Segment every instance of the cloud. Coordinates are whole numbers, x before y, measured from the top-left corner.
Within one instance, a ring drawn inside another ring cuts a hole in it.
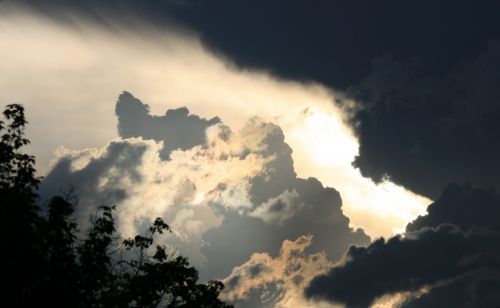
[[[499,139],[500,95],[497,85],[500,78],[500,74],[495,68],[500,65],[500,43],[493,43],[474,59],[448,72],[440,73],[429,71],[418,61],[407,63],[388,57],[381,58],[373,62],[373,72],[360,87],[353,89],[354,95],[360,103],[360,109],[352,120],[360,139],[360,151],[355,163],[361,170],[364,175],[378,181],[387,175],[396,183],[431,198],[437,198],[441,190],[450,182],[464,183],[469,182],[479,186],[493,186],[500,189],[500,177],[497,171],[500,167],[498,157],[500,153]]]
[[[295,173],[292,152],[280,127],[253,117],[237,133],[218,121],[211,122],[190,114],[187,109],[168,110],[165,117],[150,117],[147,111],[149,107],[127,93],[120,96],[117,103],[118,115],[139,126],[131,126],[130,135],[137,136],[111,141],[105,148],[76,151],[60,149],[51,171],[44,180],[40,189],[41,195],[47,198],[62,191],[69,185],[73,185],[79,198],[78,217],[82,223],[101,204],[116,204],[118,229],[123,236],[130,236],[138,232],[152,219],[160,215],[175,230],[169,245],[179,249],[201,268],[203,278],[221,278],[229,274],[234,267],[243,263],[255,252],[277,254],[284,240],[309,234],[316,239],[310,248],[312,253],[324,252],[326,256],[334,260],[339,258],[350,245],[367,245],[370,240],[363,230],[350,228],[348,218],[342,213],[342,203],[339,193],[334,188],[324,187],[316,178],[300,179]],[[197,125],[198,129],[186,137],[182,128]],[[168,160],[162,159],[164,148],[172,149]],[[176,147],[182,136],[189,146]],[[162,125],[155,126],[158,120]]]
[[[369,237],[360,229],[355,230],[349,226],[349,219],[342,213],[342,200],[339,193],[333,188],[325,187],[315,178],[304,179],[297,177],[292,156],[292,150],[286,142],[283,132],[279,126],[253,119],[244,131],[251,127],[256,135],[260,135],[265,146],[259,150],[260,155],[273,158],[266,161],[264,172],[258,174],[250,180],[249,196],[254,207],[244,215],[227,208],[223,210],[225,218],[219,227],[208,231],[203,237],[212,244],[205,246],[202,250],[211,262],[206,266],[209,272],[228,274],[234,266],[241,264],[255,251],[264,251],[276,255],[284,239],[297,238],[304,234],[311,234],[316,239],[310,248],[312,252],[325,251],[329,258],[338,259],[351,244],[364,245],[369,244]],[[335,245],[330,241],[335,238]],[[217,257],[222,255],[226,258]]]
[[[225,219],[219,227],[208,231],[204,237],[211,244],[204,247],[203,251],[211,261],[208,270],[214,273],[223,273],[227,275],[233,267],[245,262],[250,255],[256,251],[269,253],[273,256],[277,254],[283,240],[297,238],[305,234],[310,234],[314,236],[314,240],[309,249],[313,253],[324,251],[328,257],[334,260],[339,259],[350,245],[365,245],[369,243],[369,239],[361,229],[355,230],[349,228],[349,219],[341,213],[341,200],[339,195],[333,188],[325,188],[314,177],[306,180],[296,179],[295,190],[298,196],[295,204],[303,204],[300,208],[293,210],[293,216],[289,213],[282,213],[283,218],[272,223],[254,216],[255,211],[260,211],[261,204],[246,217],[232,211],[225,211]],[[270,202],[266,200],[264,207]],[[226,256],[223,258],[217,257],[221,255]],[[271,201],[277,197],[270,197]]]
[[[310,236],[301,236],[295,240],[284,240],[277,256],[273,257],[267,253],[255,253],[243,264],[234,268],[231,273],[223,281],[227,287],[222,296],[228,301],[235,303],[239,307],[256,307],[256,305],[263,307],[298,307],[303,306],[308,302],[302,295],[302,290],[313,276],[326,271],[330,267],[330,262],[324,253],[309,254],[307,250],[314,238]]]
[[[265,202],[260,205],[260,206],[250,213],[250,216],[256,217],[261,219],[268,223],[282,223],[296,214],[295,211],[299,212],[303,204],[298,203],[299,195],[296,190],[290,191],[286,190],[279,195],[275,197],[270,198]],[[286,216],[282,215],[286,212]]]
[[[120,137],[124,138],[137,137],[141,136],[146,139],[152,139],[158,141],[164,141],[164,147],[161,153],[161,157],[167,159],[171,152],[176,149],[180,149],[185,150],[205,142],[205,132],[208,127],[220,122],[219,118],[215,117],[209,120],[201,118],[195,115],[190,115],[188,109],[184,107],[181,108],[168,110],[164,116],[154,116],[150,115],[149,106],[144,104],[127,92],[123,92],[120,96],[116,105],[116,114],[118,118],[118,130]]]
[[[360,306],[397,293],[407,306],[498,306],[498,279],[497,196],[494,191],[455,186],[438,195],[442,188],[451,181],[499,188],[498,165],[498,44],[485,45],[498,34],[497,4],[474,6],[452,2],[433,5],[418,3],[367,3],[360,12],[358,5],[334,3],[304,7],[292,0],[289,4],[192,1],[107,1],[23,1],[42,15],[10,1],[1,1],[0,36],[0,69],[5,77],[0,79],[1,100],[26,102],[33,129],[30,136],[44,163],[53,149],[61,143],[73,148],[99,147],[80,151],[59,150],[59,158],[41,188],[52,194],[71,182],[91,199],[80,200],[81,220],[99,203],[118,203],[120,230],[131,233],[157,214],[166,216],[176,230],[171,243],[180,247],[197,263],[206,265],[205,272],[212,276],[229,274],[233,266],[245,263],[257,251],[267,253],[270,261],[279,258],[283,241],[309,233],[315,236],[308,249],[314,254],[322,252],[336,260],[351,243],[365,243],[369,240],[363,232],[350,227],[342,208],[348,213],[354,226],[365,226],[370,234],[387,235],[421,213],[427,200],[409,193],[392,181],[436,200],[427,214],[409,225],[404,236],[377,241],[367,248],[351,248],[344,264],[335,266],[331,272],[341,278],[330,285],[340,288],[350,286],[340,295],[318,283],[314,296]],[[169,115],[156,117],[137,103],[147,128],[132,127],[124,115],[119,124],[138,136],[145,135],[150,126],[162,126],[173,118],[194,123],[196,134],[176,139],[175,135],[115,140],[115,122],[108,102],[125,87],[151,102],[151,110],[173,109]],[[269,299],[281,299],[284,293],[273,277],[265,289]],[[332,87],[344,87],[363,81],[350,89],[353,99],[309,81],[314,80]],[[356,135],[342,123],[345,109],[354,105],[358,108],[351,123]],[[374,185],[348,165],[360,147],[356,164],[364,175],[382,183]],[[448,256],[450,261],[434,271],[430,256]],[[178,101],[205,118],[192,118],[186,109],[178,108]],[[219,114],[236,133],[227,126],[208,122]],[[249,267],[249,276],[262,274],[265,267]],[[193,27],[196,35],[173,23],[173,19]],[[365,78],[373,58],[385,54],[395,55],[374,60],[371,75]],[[254,113],[262,117],[241,128]],[[269,75],[292,78],[306,82],[289,82]],[[329,274],[312,281],[325,281],[331,278]],[[56,175],[69,181],[57,184]],[[407,263],[421,271],[401,267]],[[260,67],[261,71],[237,69]],[[354,283],[352,273],[360,274]],[[366,288],[352,294],[361,285]]]
[[[447,188],[439,199],[429,206],[429,214],[418,218],[408,226],[408,231],[403,235],[386,240],[380,239],[366,247],[352,247],[348,252],[343,263],[334,267],[326,274],[314,278],[306,290],[307,297],[322,299],[344,304],[350,307],[366,307],[372,304],[380,297],[407,292],[401,307],[492,307],[500,304],[500,299],[497,295],[500,290],[500,226],[497,219],[485,217],[492,216],[498,218],[499,196],[494,190],[475,189],[468,186],[459,186],[455,184]]]
[[[408,231],[415,231],[425,227],[435,227],[447,223],[456,225],[465,230],[467,230],[474,226],[479,227],[488,227],[500,230],[500,220],[496,219],[500,216],[500,196],[493,188],[473,188],[470,184],[466,185],[450,184],[442,193],[440,198],[430,205],[427,210],[428,214],[424,216],[420,216],[406,226]]]
[[[207,130],[207,143],[185,151],[179,150],[173,152],[170,160],[164,161],[160,156],[163,146],[162,142],[133,138],[112,141],[105,148],[98,150],[70,151],[61,149],[56,163],[41,185],[40,194],[46,198],[64,191],[70,185],[74,187],[79,198],[78,213],[81,222],[85,224],[89,214],[93,214],[97,206],[114,204],[118,205],[117,220],[120,233],[124,236],[130,236],[142,231],[142,227],[157,216],[163,217],[175,231],[175,240],[191,253],[190,258],[201,264],[204,258],[199,251],[202,244],[201,235],[209,229],[218,226],[222,218],[206,205],[208,201],[212,200],[221,206],[241,210],[251,206],[248,194],[249,180],[263,169],[266,158],[257,154],[252,146],[260,144],[256,138],[252,143],[245,143],[245,134],[232,136],[227,127],[220,125],[215,125]]]

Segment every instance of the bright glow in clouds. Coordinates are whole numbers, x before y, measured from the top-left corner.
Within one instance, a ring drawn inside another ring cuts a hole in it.
[[[335,114],[316,109],[307,109],[302,115],[297,122],[288,127],[287,142],[293,146],[297,173],[301,175],[313,175],[317,177],[325,184],[336,188],[341,194],[344,204],[344,212],[350,219],[352,224],[363,228],[372,236],[386,235],[403,232],[407,222],[412,220],[417,216],[425,213],[425,206],[430,202],[427,198],[414,194],[400,186],[395,185],[387,179],[377,185],[361,175],[359,169],[352,168],[351,163],[358,152],[358,142],[351,132]],[[386,222],[381,225],[381,220]]]
[[[32,143],[31,151],[38,157],[38,169],[46,173],[50,158],[59,145],[74,149],[103,146],[116,136],[115,101],[123,90],[129,91],[151,106],[152,113],[159,113],[171,108],[187,106],[192,113],[208,118],[218,116],[237,132],[249,118],[256,115],[281,126],[294,153],[295,168],[301,177],[315,176],[325,185],[335,187],[342,195],[344,211],[353,225],[364,228],[371,237],[391,234],[403,227],[407,222],[425,211],[425,207],[430,201],[393,184],[389,180],[377,186],[350,165],[358,150],[357,140],[341,119],[343,115],[333,103],[334,98],[343,96],[320,85],[279,80],[262,71],[244,71],[236,69],[232,64],[212,54],[205,49],[196,35],[172,27],[169,31],[155,29],[149,26],[127,27],[118,24],[111,30],[80,21],[74,26],[65,26],[38,16],[6,9],[0,15],[0,100],[4,104],[16,102],[25,104],[29,123],[28,133]],[[205,197],[198,195],[200,203]]]

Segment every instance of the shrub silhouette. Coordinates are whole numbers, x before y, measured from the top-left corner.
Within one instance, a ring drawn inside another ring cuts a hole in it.
[[[169,256],[165,247],[154,243],[155,236],[171,231],[169,227],[160,217],[156,219],[146,234],[120,241],[116,234],[113,212],[114,207],[101,206],[96,216],[91,218],[91,226],[86,232],[80,233],[73,217],[75,203],[71,193],[65,196],[55,196],[48,203],[44,214],[38,204],[37,190],[40,179],[35,176],[35,157],[21,152],[21,148],[30,142],[23,136],[26,123],[23,106],[17,104],[7,105],[3,113],[5,120],[0,122],[0,237],[3,250],[0,259],[2,268],[2,301],[13,307],[47,306],[52,307],[231,307],[218,298],[225,285],[218,281],[211,281],[205,284],[198,283],[198,271],[190,266],[186,258]]]

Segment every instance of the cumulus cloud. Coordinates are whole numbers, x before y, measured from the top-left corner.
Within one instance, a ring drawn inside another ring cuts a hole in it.
[[[154,217],[161,216],[174,228],[176,239],[192,253],[191,258],[198,263],[204,260],[199,251],[202,242],[201,235],[207,230],[220,224],[221,219],[212,208],[206,206],[207,202],[212,201],[223,207],[244,210],[251,207],[248,192],[250,179],[263,170],[266,158],[257,154],[252,146],[259,144],[259,140],[249,143],[244,143],[246,136],[242,133],[233,136],[224,125],[216,125],[207,130],[207,142],[185,151],[173,151],[171,160],[165,161],[161,159],[160,154],[163,149],[162,142],[133,138],[112,141],[102,150],[67,151],[62,148],[59,152],[60,156],[51,171],[44,180],[40,189],[41,195],[47,197],[63,192],[70,185],[74,187],[79,198],[78,213],[81,221],[85,222],[89,214],[93,214],[97,206],[105,204],[118,204],[117,219],[120,232],[126,237],[142,231],[142,227]]]
[[[272,256],[279,252],[283,241],[309,234],[316,238],[310,246],[311,253],[323,253],[330,258],[337,260],[350,245],[367,245],[370,239],[362,230],[349,228],[349,219],[342,213],[342,203],[339,193],[333,188],[325,187],[315,178],[301,179],[295,174],[291,148],[286,144],[283,132],[279,126],[253,117],[237,133],[217,120],[213,123],[188,114],[188,110],[177,113],[168,111],[165,117],[150,117],[147,113],[147,106],[128,93],[121,95],[116,106],[121,116],[132,122],[137,116],[141,125],[130,130],[135,137],[114,140],[102,149],[91,149],[76,151],[61,149],[51,171],[41,184],[41,194],[47,197],[60,192],[68,185],[73,185],[79,198],[78,217],[82,222],[101,204],[116,204],[118,229],[126,237],[138,232],[153,218],[160,216],[173,227],[174,234],[169,243],[177,247],[197,265],[201,266],[203,278],[221,278],[229,274],[234,266],[241,265],[255,252],[266,252]],[[191,125],[203,131],[203,138],[194,133],[186,138],[182,129]],[[149,125],[153,125],[155,134],[143,134],[143,129]],[[190,140],[188,146],[178,147],[180,137]],[[168,159],[161,159],[166,147],[172,149]],[[161,121],[161,125],[155,128],[156,121]],[[124,99],[129,106],[124,108]],[[169,147],[169,141],[176,146]],[[146,120],[140,121],[146,115]]]
[[[326,274],[314,278],[306,290],[306,296],[344,304],[350,307],[367,307],[381,297],[406,292],[406,299],[401,303],[401,307],[496,307],[500,303],[500,299],[497,295],[500,290],[500,230],[499,219],[500,197],[494,190],[480,189],[454,184],[447,188],[436,202],[430,205],[428,215],[420,217],[408,226],[406,234],[386,240],[379,239],[367,247],[354,247],[349,250],[343,264],[334,267]]]

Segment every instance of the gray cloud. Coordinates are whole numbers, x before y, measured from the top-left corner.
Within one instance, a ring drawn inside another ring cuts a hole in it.
[[[112,141],[102,153],[90,150],[75,152],[70,155],[61,157],[53,167],[48,175],[44,178],[39,190],[41,196],[47,198],[56,195],[68,193],[74,188],[76,196],[86,196],[80,199],[77,213],[81,222],[85,222],[92,213],[101,205],[112,205],[120,202],[128,197],[128,192],[121,182],[124,178],[130,179],[132,185],[140,183],[142,179],[139,170],[140,160],[148,149],[148,145],[136,139],[125,141]],[[80,164],[85,164],[85,168],[76,168]]]
[[[115,110],[118,118],[118,130],[120,137],[124,138],[137,137],[141,137],[145,139],[152,139],[156,141],[163,141],[164,146],[161,154],[162,158],[167,159],[172,150],[179,149],[185,150],[204,143],[205,141],[205,132],[208,127],[221,122],[220,119],[216,117],[209,120],[201,118],[196,115],[190,115],[188,109],[184,107],[181,108],[168,110],[164,116],[158,116],[150,115],[149,110],[149,106],[144,104],[128,92],[123,92],[119,97]]]
[[[328,257],[334,260],[339,259],[342,255],[352,244],[365,245],[369,243],[369,239],[362,230],[353,230],[348,227],[349,221],[342,213],[340,208],[341,202],[338,192],[331,188],[324,188],[314,177],[306,180],[298,179],[296,184],[299,201],[303,206],[296,213],[279,224],[272,224],[258,218],[241,215],[233,211],[225,211],[225,218],[220,227],[207,232],[204,237],[211,244],[205,247],[203,251],[211,261],[207,267],[210,271],[228,274],[234,266],[244,263],[252,253],[257,251],[268,252],[273,256],[277,255],[280,245],[284,239],[294,239],[304,234],[310,234],[315,237],[309,249],[312,253],[323,251],[327,253]],[[228,258],[223,259],[216,257],[221,253]],[[285,217],[290,215],[285,213]]]

